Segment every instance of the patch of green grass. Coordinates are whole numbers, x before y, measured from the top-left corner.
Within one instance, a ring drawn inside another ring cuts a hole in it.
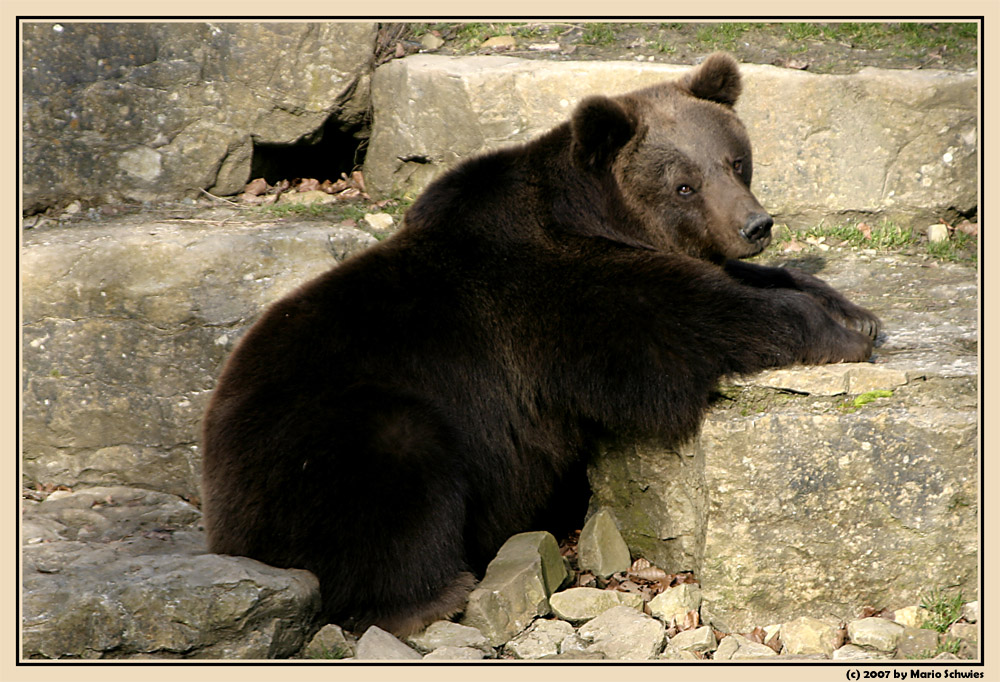
[[[781,25],[787,37],[793,40],[816,40],[836,42],[860,49],[872,50],[885,49],[898,56],[908,56],[942,47],[954,51],[975,50],[974,40],[979,29],[975,23],[925,22],[885,23],[881,22],[850,22],[816,23],[792,22]]]
[[[311,203],[307,204],[283,203],[272,204],[252,207],[255,212],[275,218],[302,217],[312,218],[329,217],[336,217],[343,207],[332,204]]]
[[[953,231],[948,240],[941,242],[928,242],[910,227],[902,227],[890,221],[883,221],[873,225],[863,223],[853,224],[821,225],[797,232],[778,225],[774,231],[774,244],[781,244],[793,241],[812,243],[822,242],[830,246],[848,246],[853,248],[870,249],[880,252],[890,252],[917,248],[925,250],[927,254],[937,259],[950,262],[973,264],[978,263],[978,239],[958,230]]]
[[[859,225],[841,225],[831,229],[826,233],[856,247],[870,248],[882,251],[893,250],[916,244],[919,240],[919,236],[909,227],[902,227],[890,221],[884,221],[875,225],[864,228]]]
[[[791,23],[779,24],[788,38],[798,41],[800,40],[819,39],[824,36],[824,30],[823,25],[815,23],[795,22],[789,22]]]
[[[860,408],[880,398],[889,398],[893,396],[893,391],[889,390],[875,390],[858,395],[853,399],[849,399],[836,406],[841,411],[848,414],[856,412]]]
[[[667,38],[658,37],[651,40],[649,43],[651,47],[660,53],[667,54],[674,54],[677,50],[677,46]]]
[[[740,37],[753,28],[755,24],[743,22],[725,22],[714,24],[707,24],[697,30],[696,40],[706,48],[721,49],[728,49],[733,47]]]
[[[613,44],[616,40],[617,36],[614,24],[597,22],[585,24],[585,27],[580,39],[582,43],[596,46]]]
[[[951,262],[978,261],[977,239],[956,229],[947,240],[940,242],[927,242],[927,252],[935,258]]]
[[[907,657],[911,660],[921,660],[932,659],[943,653],[950,653],[957,656],[960,652],[962,643],[961,640],[950,638],[944,638],[935,649],[928,649],[918,655]]]
[[[859,395],[854,399],[853,404],[854,407],[860,407],[881,398],[888,398],[893,396],[893,391],[889,390],[874,390]]]
[[[418,38],[428,32],[435,31],[446,35],[453,32],[450,38],[466,48],[476,48],[491,37],[510,35],[516,38],[529,39],[536,38],[546,33],[547,25],[538,23],[486,22],[466,22],[464,23],[415,23],[410,25],[414,36]]]
[[[924,623],[923,628],[935,630],[940,633],[946,632],[950,626],[960,618],[962,609],[964,603],[961,591],[954,595],[949,596],[942,590],[935,588],[926,596],[922,596],[920,606],[928,610],[932,616]]]

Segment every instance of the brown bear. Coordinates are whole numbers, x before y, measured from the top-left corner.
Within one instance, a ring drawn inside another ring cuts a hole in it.
[[[323,619],[359,629],[373,623],[401,635],[462,610],[469,590],[502,543],[514,533],[543,527],[546,504],[584,470],[584,461],[600,439],[648,436],[673,445],[694,435],[719,378],[790,364],[864,361],[871,353],[879,320],[809,274],[738,262],[768,245],[772,220],[751,193],[752,162],[748,136],[732,108],[741,90],[737,63],[727,55],[713,55],[682,79],[614,97],[594,96],[581,102],[568,121],[525,145],[495,151],[464,162],[432,183],[409,210],[399,233],[334,268],[273,305],[245,335],[224,368],[204,420],[204,518],[211,550],[309,570],[320,578]]]

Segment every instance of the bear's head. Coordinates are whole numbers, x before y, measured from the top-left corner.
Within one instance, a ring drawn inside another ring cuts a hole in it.
[[[679,80],[616,97],[595,96],[583,100],[574,113],[572,123],[574,160],[591,172],[612,174],[627,208],[641,223],[644,241],[657,248],[682,251],[698,258],[719,262],[728,258],[744,258],[760,252],[769,244],[772,220],[751,192],[752,160],[749,136],[732,108],[742,90],[738,65],[732,57],[718,52],[705,60],[702,65]]]

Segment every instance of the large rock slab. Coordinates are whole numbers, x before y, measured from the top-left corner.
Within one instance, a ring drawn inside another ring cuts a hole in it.
[[[311,634],[319,607],[318,580],[307,571],[277,569],[247,558],[206,554],[198,509],[172,495],[122,487],[88,489],[69,494],[56,493],[41,502],[25,501],[22,598],[22,656],[27,659],[166,658],[283,658],[298,652]]]
[[[359,249],[376,242],[375,238],[359,230],[313,222],[218,220],[176,220],[146,217],[91,225],[25,231],[21,254],[24,379],[23,402],[23,476],[29,485],[132,485],[191,497],[198,496],[200,484],[200,420],[222,363],[240,336],[267,305]]]
[[[790,69],[750,64],[741,66],[746,86],[736,109],[746,124],[754,145],[755,193],[776,220],[796,227],[835,215],[880,215],[908,221],[956,217],[956,212],[974,212],[977,205],[977,75],[929,70],[898,71],[867,68],[853,75],[818,75]],[[578,101],[589,94],[617,94],[677,77],[690,67],[634,62],[556,62],[496,56],[460,57],[416,55],[379,66],[372,83],[372,101],[376,115],[365,164],[368,189],[381,194],[416,194],[432,179],[460,159],[484,150],[525,141],[567,119]]]
[[[198,495],[201,463],[197,447],[201,417],[221,365],[239,337],[267,305],[359,249],[374,243],[376,238],[358,230],[312,222],[175,220],[148,217],[82,226],[25,231],[21,258],[24,354],[23,475],[27,484],[80,485],[133,485],[190,497]]]
[[[507,540],[490,563],[483,578],[471,594],[461,623],[480,630],[492,646],[499,646],[509,641],[528,627],[533,619],[550,613],[549,597],[566,578],[567,572],[555,538],[549,532],[538,531],[517,534]]]
[[[966,595],[975,596],[978,582],[978,385],[976,275],[973,268],[906,257],[832,251],[798,261],[882,316],[885,331],[873,362],[779,370],[748,377],[726,388],[709,413],[698,438],[675,454],[650,443],[624,450],[641,454],[634,459],[612,450],[590,467],[596,498],[614,510],[634,554],[643,555],[667,571],[694,570],[715,623],[736,632],[798,616],[850,620],[860,605],[902,606],[917,603],[930,575],[947,575]],[[678,537],[695,546],[701,538],[703,554],[678,555]],[[691,520],[699,504],[704,505],[702,526]],[[671,530],[681,524],[692,530],[686,535]]]
[[[288,22],[81,23],[27,22],[22,24],[24,119],[23,206],[28,213],[80,199],[100,202],[127,199],[140,201],[170,199],[196,195],[200,187],[221,195],[237,193],[249,179],[254,144],[290,144],[318,133],[332,116],[345,128],[360,125],[366,115],[377,25],[369,22]]]

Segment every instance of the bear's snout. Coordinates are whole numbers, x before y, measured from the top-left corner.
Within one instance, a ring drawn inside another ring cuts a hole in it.
[[[739,233],[749,242],[757,242],[768,237],[773,225],[773,218],[769,215],[765,213],[751,215]]]

